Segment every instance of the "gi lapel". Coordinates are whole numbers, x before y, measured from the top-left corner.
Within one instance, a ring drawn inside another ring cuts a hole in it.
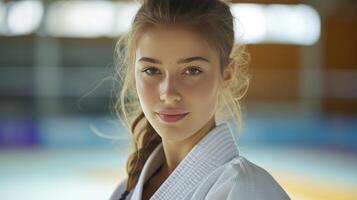
[[[203,179],[218,167],[229,161],[233,158],[239,155],[238,149],[235,143],[235,141],[229,126],[227,122],[223,122],[210,131],[199,143],[195,145],[185,158],[175,169],[172,173],[158,189],[151,198],[151,200],[172,200],[183,199],[193,191],[200,182]],[[142,189],[142,185],[139,190],[141,198]],[[160,149],[156,149],[162,151],[162,144],[159,145]],[[159,165],[155,163],[155,170]],[[156,156],[157,160],[160,156]],[[138,200],[136,197],[134,200]]]
[[[131,200],[140,200],[142,199],[143,187],[148,178],[152,175],[163,162],[164,160],[164,153],[162,149],[162,143],[160,143],[154,150],[151,154],[148,159],[145,163],[141,173],[137,184],[134,189],[133,196],[132,194]]]

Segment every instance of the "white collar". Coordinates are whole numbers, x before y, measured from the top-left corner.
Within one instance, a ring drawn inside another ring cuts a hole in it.
[[[175,199],[184,199],[184,195],[189,194],[201,180],[215,169],[239,155],[238,149],[236,145],[234,137],[227,122],[225,121],[214,128],[199,141],[191,150],[159,188],[151,198],[153,200],[166,199],[164,200]],[[161,142],[150,155],[143,168],[136,186],[133,193],[132,200],[142,200],[143,186],[147,180],[164,162],[164,153]]]

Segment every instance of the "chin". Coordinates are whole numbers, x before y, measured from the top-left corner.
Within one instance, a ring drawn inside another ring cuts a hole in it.
[[[157,128],[154,128],[163,140],[172,141],[180,141],[185,139],[190,136],[187,135],[189,131],[184,128],[180,127],[175,127],[167,125],[163,125],[159,124]]]

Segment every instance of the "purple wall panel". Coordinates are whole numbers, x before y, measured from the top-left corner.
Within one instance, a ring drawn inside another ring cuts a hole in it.
[[[6,117],[6,118],[2,117],[4,118],[0,118],[0,147],[19,146],[34,146],[38,144],[38,135],[36,120],[29,118]]]

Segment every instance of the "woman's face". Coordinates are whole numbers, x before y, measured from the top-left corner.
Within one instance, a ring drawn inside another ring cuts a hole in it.
[[[176,27],[159,27],[146,30],[139,39],[136,51],[135,76],[136,89],[142,109],[147,119],[163,140],[171,141],[172,142],[185,140],[192,136],[214,119],[215,107],[219,85],[220,72],[218,55],[199,34],[184,28]]]

